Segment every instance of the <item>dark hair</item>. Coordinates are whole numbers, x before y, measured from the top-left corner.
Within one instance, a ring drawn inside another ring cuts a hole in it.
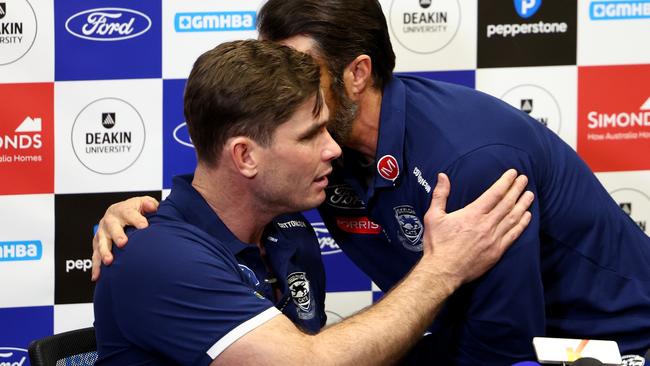
[[[319,67],[311,56],[269,41],[245,40],[224,43],[202,54],[195,62],[185,87],[184,104],[184,112],[190,135],[199,160],[211,164],[216,162],[227,139],[236,136],[246,136],[265,146],[271,142],[275,129],[290,118],[298,108],[310,98],[316,95],[316,102],[313,109],[314,117],[321,113],[322,101],[319,85],[320,77]]]
[[[269,0],[259,11],[257,24],[260,35],[263,39],[278,41],[298,35],[310,36],[315,42],[317,47],[316,53],[326,62],[333,77],[340,80],[346,66],[362,53],[371,56],[373,66],[372,70],[374,85],[381,90],[391,78],[395,63],[395,55],[392,48],[385,18],[378,0]]]

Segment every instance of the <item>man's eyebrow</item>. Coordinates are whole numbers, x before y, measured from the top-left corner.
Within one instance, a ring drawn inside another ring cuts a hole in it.
[[[304,132],[299,136],[300,140],[303,140],[308,139],[312,137],[317,134],[320,129],[325,126],[329,123],[329,119],[315,124],[313,124]]]

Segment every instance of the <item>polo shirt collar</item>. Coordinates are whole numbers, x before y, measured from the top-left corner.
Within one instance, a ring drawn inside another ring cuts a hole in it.
[[[250,244],[246,244],[237,239],[221,220],[204,199],[192,186],[193,174],[181,175],[173,177],[172,189],[168,198],[179,212],[182,214],[185,221],[195,226],[214,237],[223,244],[235,255],[245,249],[255,247]]]

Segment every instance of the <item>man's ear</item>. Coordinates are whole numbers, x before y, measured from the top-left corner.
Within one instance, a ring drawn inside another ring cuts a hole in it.
[[[256,176],[258,172],[258,164],[259,150],[261,147],[253,140],[247,137],[239,136],[227,140],[224,153],[228,154],[233,163],[233,167],[242,175],[247,178],[252,178]]]
[[[358,56],[351,62],[348,65],[344,70],[343,75],[343,79],[347,95],[355,101],[361,93],[362,94],[366,89],[372,85],[372,61],[369,55],[362,54]]]

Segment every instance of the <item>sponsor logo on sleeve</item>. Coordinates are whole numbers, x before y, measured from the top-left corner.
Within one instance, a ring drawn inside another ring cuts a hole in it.
[[[151,28],[152,24],[151,18],[144,13],[134,10],[122,8],[98,8],[78,12],[67,19],[65,25],[66,30],[72,35],[79,38],[94,41],[118,41],[125,40],[137,37],[145,33]]]
[[[312,295],[310,289],[310,285],[305,272],[294,272],[288,275],[287,280],[288,286],[291,293],[292,299],[297,308],[299,319],[312,319],[315,315],[315,307],[312,299]]]
[[[404,247],[408,250],[416,252],[421,252],[423,249],[422,239],[423,231],[423,226],[413,207],[409,205],[402,205],[400,206],[394,207],[394,214],[399,226],[398,238]]]

